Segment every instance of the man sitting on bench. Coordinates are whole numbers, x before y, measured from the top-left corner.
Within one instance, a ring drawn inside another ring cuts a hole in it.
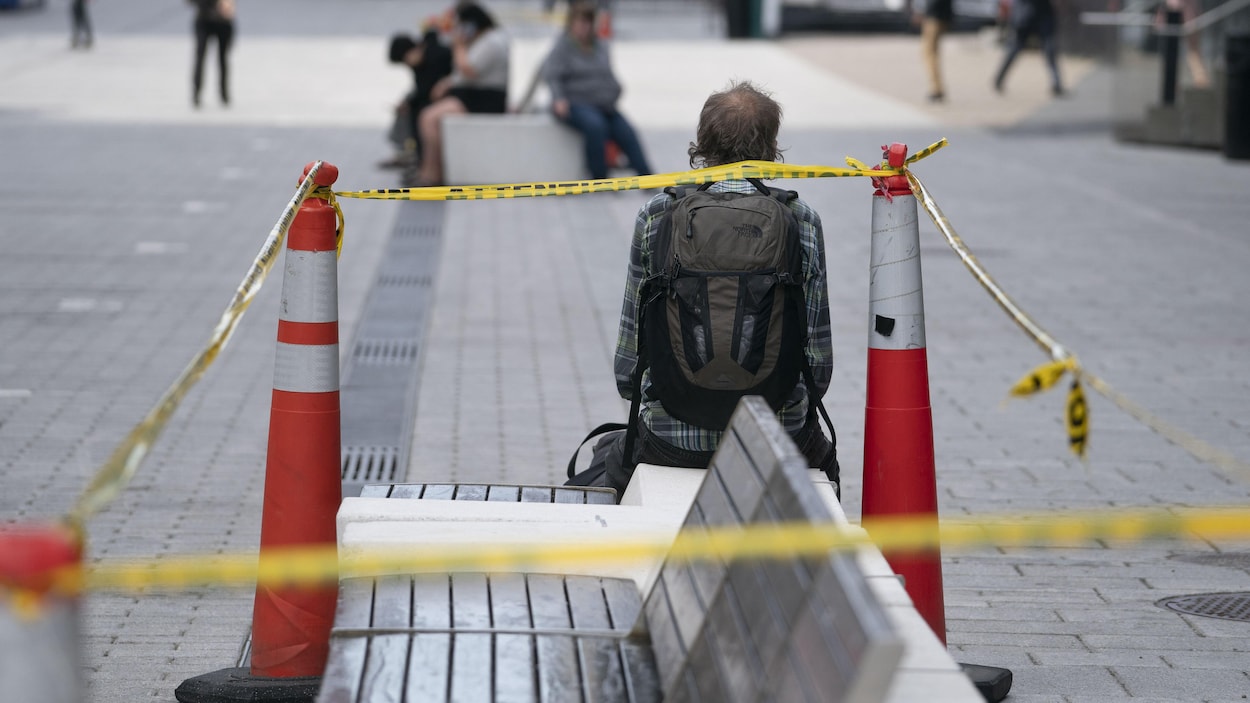
[[[622,494],[638,462],[705,469],[741,396],[762,395],[810,464],[838,483],[836,436],[827,439],[817,422],[817,409],[834,432],[820,402],[832,376],[832,353],[822,225],[819,216],[792,191],[768,188],[757,180],[731,179],[699,187],[669,188],[653,197],[638,213],[632,245],[614,365],[619,394],[632,402],[628,429],[603,437],[595,448],[596,461],[605,462],[603,484]],[[689,154],[692,168],[723,165],[746,160],[777,161],[781,108],[769,95],[745,81],[707,98]]]

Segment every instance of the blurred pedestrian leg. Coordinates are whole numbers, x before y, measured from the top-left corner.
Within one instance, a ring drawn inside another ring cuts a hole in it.
[[[189,0],[196,8],[196,15],[194,23],[195,55],[192,83],[193,91],[192,101],[194,106],[199,107],[203,78],[204,61],[210,39],[215,40],[217,47],[220,99],[225,106],[229,104],[229,82],[228,55],[233,41],[234,31],[234,0]]]
[[[73,0],[71,7],[72,28],[71,32],[71,48],[91,48],[93,41],[93,36],[89,17],[86,5],[87,0]]]
[[[922,51],[929,77],[930,87],[928,99],[933,102],[939,102],[945,99],[944,86],[941,74],[940,51],[940,39],[948,31],[953,15],[953,0],[929,0],[925,5],[924,16],[920,18]]]
[[[1051,74],[1051,83],[1052,93],[1056,96],[1063,95],[1063,90],[1058,65],[1054,10],[1050,0],[1013,0],[1010,15],[1012,30],[1007,50],[994,82],[994,87],[997,92],[1003,92],[1005,79],[1008,71],[1021,49],[1025,47],[1030,37],[1035,35],[1038,37]]]

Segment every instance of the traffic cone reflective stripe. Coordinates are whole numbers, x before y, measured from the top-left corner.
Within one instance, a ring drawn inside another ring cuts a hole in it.
[[[276,349],[260,551],[285,546],[336,544],[335,514],[341,501],[339,376],[336,233],[337,219],[334,209],[322,199],[310,196],[300,208],[288,235]],[[316,587],[257,588],[254,608],[251,675],[274,678],[320,676],[324,670],[337,595],[337,583]],[[330,186],[337,178],[337,169],[325,163],[317,177],[318,186]]]
[[[905,176],[882,178],[873,199],[871,254],[867,396],[866,401],[862,515],[866,524],[873,517],[899,515],[917,518],[931,517],[937,532],[937,502],[932,421],[928,382],[917,206]],[[884,554],[894,571],[903,577],[904,585],[918,610],[943,643],[946,636],[939,548],[914,552]],[[901,166],[906,153],[904,145],[894,145],[889,152],[891,166]]]

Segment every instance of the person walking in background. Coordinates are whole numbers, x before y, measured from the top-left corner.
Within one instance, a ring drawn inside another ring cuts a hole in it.
[[[434,102],[424,109],[418,119],[418,130],[422,151],[421,164],[416,184],[423,186],[442,185],[444,166],[442,162],[441,121],[447,115],[470,113],[504,113],[507,109],[510,43],[507,36],[485,10],[475,3],[469,2],[458,5],[455,11],[458,24],[453,33],[452,60],[454,72],[436,83],[430,95]]]
[[[192,102],[197,109],[200,105],[200,97],[203,80],[204,61],[209,40],[214,39],[217,44],[219,79],[219,94],[223,105],[229,105],[228,56],[233,41],[235,9],[234,0],[187,0],[197,9],[194,21],[195,54],[192,84],[193,91]]]
[[[920,18],[922,53],[925,61],[930,83],[929,102],[942,102],[945,97],[941,70],[940,49],[940,39],[949,29],[953,16],[953,0],[922,0],[924,4],[924,11]]]
[[[1001,94],[1004,90],[1004,83],[1007,72],[1020,51],[1024,47],[1031,36],[1037,36],[1041,43],[1044,54],[1050,70],[1052,94],[1058,97],[1064,94],[1057,59],[1056,30],[1055,10],[1050,0],[1013,0],[1010,15],[1011,30],[1007,50],[994,82],[994,89]]]
[[[93,42],[93,35],[87,8],[87,0],[73,0],[71,7],[71,18],[72,22],[71,37],[71,48],[80,48],[89,49]]]
[[[585,164],[593,180],[608,177],[606,154],[607,141],[611,139],[627,157],[630,165],[640,175],[650,174],[651,170],[634,129],[617,108],[622,89],[612,70],[608,46],[595,35],[596,5],[592,2],[574,2],[569,11],[565,30],[544,62],[543,72],[552,96],[552,111],[558,119],[580,132],[584,140]]]

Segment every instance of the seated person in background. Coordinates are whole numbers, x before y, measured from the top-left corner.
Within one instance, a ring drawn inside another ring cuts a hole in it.
[[[453,72],[434,85],[431,96],[434,101],[418,118],[418,131],[423,151],[418,182],[421,186],[441,185],[443,181],[441,122],[446,115],[470,113],[504,113],[507,109],[507,93],[509,70],[509,40],[490,15],[475,3],[461,3],[455,10],[458,25],[453,31],[452,58]]]
[[[552,95],[552,111],[558,119],[580,132],[584,139],[585,163],[592,179],[608,178],[608,166],[605,154],[606,143],[610,138],[627,157],[630,165],[640,176],[652,173],[634,129],[617,108],[622,89],[613,72],[606,43],[598,39],[595,32],[596,4],[583,1],[571,4],[566,29],[545,61],[543,71]]]
[[[451,50],[441,43],[436,26],[429,22],[421,39],[416,41],[406,34],[392,36],[389,52],[390,62],[405,65],[413,71],[414,86],[396,109],[396,119],[401,128],[396,131],[403,134],[408,144],[401,144],[405,151],[391,161],[384,166],[399,166],[414,165],[419,161],[421,153],[420,141],[417,137],[417,121],[421,112],[432,103],[431,92],[437,82],[451,73],[452,65]]]

